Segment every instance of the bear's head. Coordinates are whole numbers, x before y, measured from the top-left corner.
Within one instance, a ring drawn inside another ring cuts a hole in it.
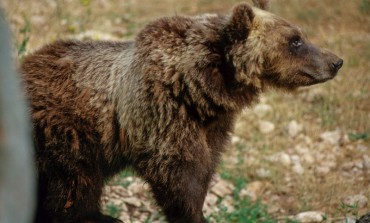
[[[245,3],[240,4],[234,7],[233,11],[228,18],[228,22],[224,30],[226,38],[231,43],[227,55],[227,59],[234,65],[236,73],[237,80],[260,87],[267,86],[279,87],[286,89],[293,89],[297,87],[311,85],[324,82],[335,77],[338,71],[343,64],[343,60],[327,50],[321,49],[311,43],[298,27],[275,15],[264,10],[268,1],[261,1],[260,8],[252,7]]]

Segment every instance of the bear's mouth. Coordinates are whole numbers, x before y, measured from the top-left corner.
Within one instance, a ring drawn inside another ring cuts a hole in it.
[[[301,72],[301,75],[309,79],[309,80],[306,85],[308,86],[311,85],[322,83],[332,79],[336,76],[334,75],[325,75],[315,74],[308,72]]]

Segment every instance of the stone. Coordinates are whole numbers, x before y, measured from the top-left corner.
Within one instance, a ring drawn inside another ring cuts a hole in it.
[[[274,131],[275,127],[275,126],[272,122],[266,121],[259,121],[259,131],[264,134],[267,134],[273,131]]]
[[[235,144],[240,142],[241,141],[240,137],[233,135],[235,136],[232,136],[231,140],[232,144]]]
[[[288,132],[289,136],[293,138],[297,136],[302,130],[303,128],[301,124],[298,124],[296,120],[293,120],[289,122],[288,127]]]
[[[343,203],[347,205],[356,206],[359,208],[363,208],[367,207],[368,203],[368,201],[367,197],[361,194],[357,194],[357,195],[348,196],[344,199]]]
[[[221,179],[212,187],[210,191],[219,197],[222,198],[227,195],[230,195],[232,192],[234,188],[234,186],[230,183],[226,181]]]
[[[143,184],[145,183],[140,180],[135,180],[137,181],[133,181],[127,188],[127,190],[132,192],[134,194],[142,194],[149,190],[148,184]]]
[[[320,137],[323,141],[324,142],[333,145],[338,145],[340,141],[341,137],[341,134],[339,130],[334,130],[336,131],[328,131],[321,134],[320,133]]]
[[[303,212],[298,214],[293,218],[301,223],[318,223],[323,221],[324,219],[324,215],[326,215],[322,212],[316,211],[306,211],[308,212]]]
[[[347,217],[342,221],[339,223],[359,223],[356,219],[355,217]],[[362,222],[365,223],[369,223],[367,222]]]
[[[129,205],[136,207],[140,207],[141,205],[141,203],[140,199],[139,199],[135,197],[125,197],[121,199],[123,200],[123,202]]]
[[[267,181],[252,181],[254,182],[250,182],[246,187],[247,188],[242,189],[240,193],[241,196],[249,196],[252,202],[256,201],[259,197],[261,197],[266,190],[271,187],[271,184]]]
[[[303,155],[303,160],[305,163],[312,164],[315,162],[315,159],[312,154],[308,153],[304,154]]]
[[[112,185],[114,186],[109,186],[110,188],[110,193],[109,191],[110,196],[120,198],[118,197],[125,196],[131,196],[132,194],[127,189],[122,186],[118,185]]]
[[[370,156],[365,154],[364,156],[363,154],[363,164],[364,168],[369,169],[370,169]]]
[[[293,164],[298,164],[296,163],[300,164],[301,162],[300,156],[296,155],[293,155],[290,157]]]
[[[225,207],[226,208],[227,208],[226,212],[231,213],[235,211],[234,204],[234,199],[230,196],[226,196],[221,202],[221,206]]]
[[[127,212],[120,212],[119,219],[123,221],[124,222],[131,222],[130,219],[129,213]]]
[[[282,213],[283,211],[283,209],[276,205],[269,205],[268,208],[268,212],[269,214],[273,214]]]
[[[299,163],[295,163],[292,168],[293,172],[294,172],[301,175],[302,174],[304,173],[304,169],[302,165]]]
[[[259,118],[260,116],[260,118],[265,116],[270,112],[272,111],[272,107],[270,105],[262,103],[259,103],[261,104],[257,104],[253,109],[253,111]]]
[[[120,206],[124,203],[123,202],[120,198],[113,198],[109,200],[109,204],[111,204],[115,206]]]
[[[31,20],[32,24],[38,27],[43,26],[45,26],[46,22],[46,20],[43,16],[37,15],[35,15],[31,17]]]
[[[285,166],[290,166],[292,162],[291,157],[290,155],[284,152],[279,152],[275,154],[274,154],[266,159],[268,159],[268,160],[279,163],[283,164]]]
[[[367,152],[368,151],[368,147],[364,146],[366,145],[358,144],[356,147],[356,149],[360,152]]]
[[[280,163],[284,165],[285,166],[290,166],[291,164],[291,160],[290,156],[286,153],[282,152],[283,153],[280,153],[279,159]]]
[[[256,175],[261,178],[266,178],[270,177],[271,173],[270,170],[268,170],[264,168],[260,168],[256,170]]]
[[[352,171],[350,170],[354,169],[355,165],[354,162],[345,162],[347,163],[343,163],[341,166],[341,169],[344,171]]]
[[[318,166],[316,167],[315,168],[315,173],[320,176],[323,176],[329,173],[330,171],[330,167],[326,166]]]
[[[218,197],[214,194],[210,193],[206,196],[205,201],[205,205],[212,206],[216,205],[216,204],[218,200]]]

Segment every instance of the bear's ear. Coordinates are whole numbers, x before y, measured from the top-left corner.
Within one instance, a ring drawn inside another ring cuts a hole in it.
[[[269,2],[271,1],[267,0],[253,0],[254,5],[259,8],[264,10],[268,10],[269,8]]]
[[[254,16],[253,10],[250,5],[246,3],[243,3],[236,5],[233,9],[232,13],[228,22],[224,30],[228,40],[232,42],[245,39],[247,38],[250,28],[251,28]]]

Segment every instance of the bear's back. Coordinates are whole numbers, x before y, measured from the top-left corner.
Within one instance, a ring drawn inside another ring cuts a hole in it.
[[[55,147],[59,148],[60,156],[67,157],[76,153],[88,158],[89,162],[99,156],[100,162],[112,163],[115,155],[113,150],[118,148],[119,127],[115,119],[115,109],[113,100],[114,88],[124,73],[130,61],[133,49],[133,43],[127,42],[83,41],[59,41],[45,47],[26,57],[22,66],[22,73],[24,84],[31,109],[36,138],[40,141],[35,143],[40,151]],[[38,152],[38,156],[43,154]]]

